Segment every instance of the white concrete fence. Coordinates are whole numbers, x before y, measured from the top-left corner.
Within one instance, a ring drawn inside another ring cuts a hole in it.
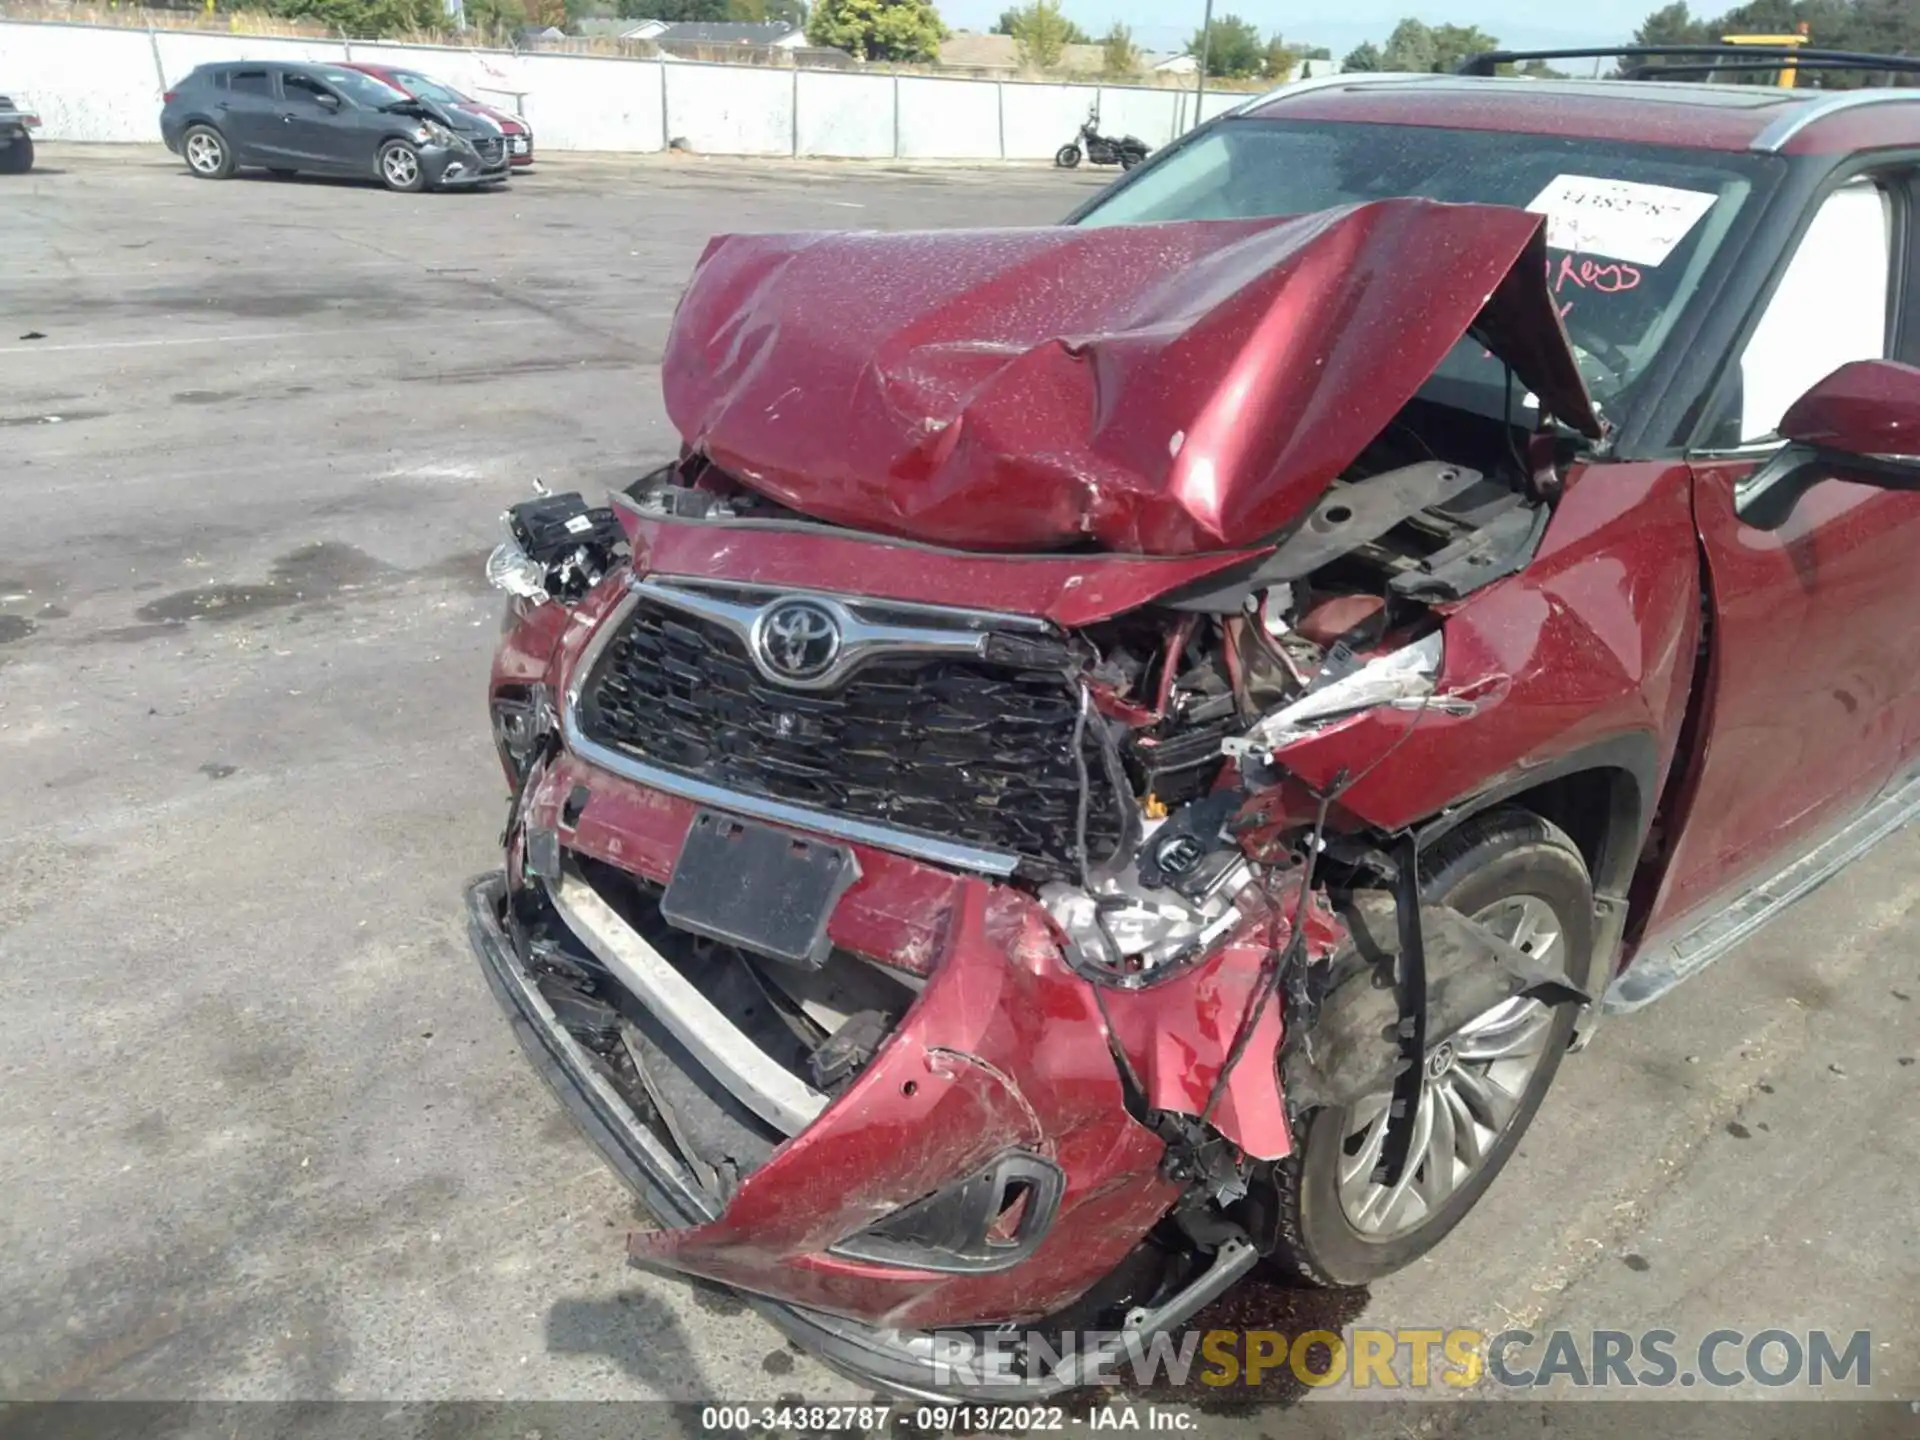
[[[0,22],[0,91],[38,109],[45,139],[90,142],[158,142],[161,93],[199,64],[225,60],[360,61],[404,66],[439,78],[505,110],[518,105],[533,126],[539,150],[658,152],[677,138],[699,153],[756,156],[1042,161],[1074,137],[1091,104],[1099,106],[1102,133],[1135,135],[1157,149],[1197,123],[1192,91],[1109,85],[1027,83],[384,44],[325,41],[30,22]],[[1248,99],[1242,94],[1208,93],[1201,118],[1208,118]]]

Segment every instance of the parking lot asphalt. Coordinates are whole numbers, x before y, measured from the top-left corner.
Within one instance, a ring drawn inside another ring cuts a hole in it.
[[[1047,223],[1104,182],[1096,173],[558,156],[502,193],[407,197],[340,182],[193,181],[164,151],[45,145],[38,172],[0,187],[0,1132],[0,1397],[855,1398],[864,1392],[794,1351],[732,1297],[624,1269],[624,1232],[645,1220],[525,1063],[467,952],[461,885],[494,862],[505,792],[486,732],[482,692],[499,609],[480,574],[500,510],[542,482],[596,496],[674,453],[658,397],[657,362],[676,295],[709,234],[730,230]],[[1211,1320],[1296,1331],[1311,1323],[1473,1327],[1872,1330],[1874,1395],[1920,1398],[1920,1243],[1913,1232],[1920,1161],[1920,838],[1904,832],[1731,958],[1648,1012],[1612,1023],[1566,1068],[1519,1156],[1476,1213],[1431,1258],[1368,1292],[1308,1295],[1249,1284]]]

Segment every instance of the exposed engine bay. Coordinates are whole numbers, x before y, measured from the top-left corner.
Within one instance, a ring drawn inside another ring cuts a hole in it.
[[[1470,712],[1473,695],[1435,695],[1444,652],[1433,604],[1456,600],[1525,566],[1546,529],[1554,474],[1523,474],[1516,453],[1490,450],[1486,470],[1425,457],[1427,440],[1405,425],[1375,444],[1280,543],[1258,559],[1130,613],[1065,633],[990,636],[983,658],[1058,685],[1055,706],[1072,717],[1052,758],[1072,787],[1065,803],[1039,808],[1014,873],[1044,905],[1081,964],[1107,982],[1134,988],[1201,956],[1247,917],[1243,894],[1278,871],[1296,872],[1312,807],[1291,816],[1292,829],[1249,801],[1282,781],[1272,759],[1291,742],[1378,706]],[[504,517],[508,537],[489,564],[496,584],[533,602],[575,602],[624,558],[616,511],[561,494],[522,503]],[[815,524],[690,455],[633,483],[617,500],[630,513],[682,521],[805,526]],[[657,716],[674,706],[668,691],[651,691],[651,722],[634,713],[625,742],[670,765],[688,763],[658,740]],[[679,659],[685,686],[698,686],[689,658],[662,653],[666,664]],[[742,729],[743,746],[769,740]]]

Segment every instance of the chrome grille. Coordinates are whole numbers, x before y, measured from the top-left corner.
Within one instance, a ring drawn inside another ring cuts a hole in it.
[[[659,767],[733,792],[788,803],[1023,858],[1052,873],[1074,873],[1081,780],[1073,752],[1079,702],[1063,671],[979,659],[896,655],[875,658],[830,690],[796,690],[765,680],[732,628],[641,594],[580,692],[578,721],[585,737]],[[1092,860],[1107,858],[1119,845],[1120,813],[1091,725],[1082,740],[1089,791],[1087,842]]]

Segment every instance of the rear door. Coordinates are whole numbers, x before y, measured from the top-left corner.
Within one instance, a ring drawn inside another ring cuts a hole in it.
[[[1779,531],[1755,531],[1733,513],[1734,485],[1779,448],[1775,428],[1788,406],[1815,383],[1848,361],[1902,355],[1919,337],[1903,333],[1898,306],[1909,265],[1907,185],[1904,175],[1872,175],[1836,187],[1817,203],[1721,395],[1714,448],[1695,456],[1695,512],[1709,578],[1708,670],[1690,797],[1681,800],[1676,839],[1649,925],[1650,934],[1717,906],[1808,849],[1860,811],[1889,782],[1920,716],[1920,497],[1831,478],[1813,489]]]
[[[271,68],[263,65],[238,65],[229,71],[226,89],[215,105],[219,125],[233,148],[237,163],[276,166],[286,163],[284,143],[278,132],[277,104]]]

